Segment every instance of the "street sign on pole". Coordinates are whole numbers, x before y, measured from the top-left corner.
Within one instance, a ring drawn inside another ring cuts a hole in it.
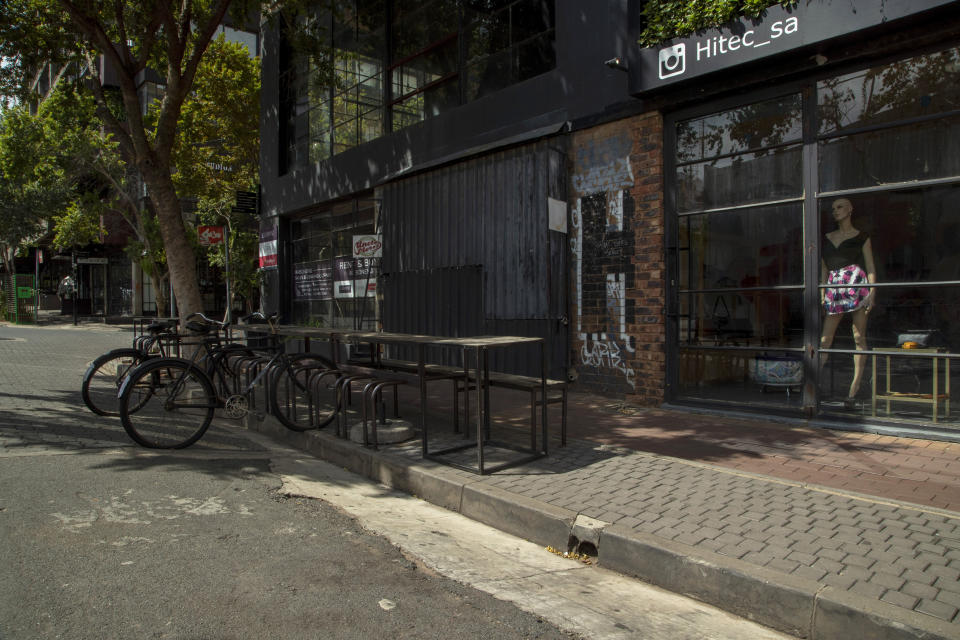
[[[221,226],[201,225],[197,227],[199,243],[203,246],[208,246],[220,244],[224,241],[224,228]]]

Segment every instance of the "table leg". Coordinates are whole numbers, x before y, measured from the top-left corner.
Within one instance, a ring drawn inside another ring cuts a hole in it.
[[[938,362],[938,358],[934,357],[932,358],[933,368],[932,395],[933,407],[932,409],[933,423],[936,424],[938,419],[939,399],[939,382],[938,375],[939,371]]]
[[[470,408],[470,399],[471,391],[469,359],[469,351],[467,347],[462,347],[462,357],[464,376],[464,407],[463,411],[465,427],[464,438],[470,438],[471,417]]]
[[[887,355],[886,358],[886,382],[885,393],[887,397],[886,402],[886,412],[889,417],[891,410],[891,403],[889,398],[891,393],[891,356]]]
[[[418,360],[418,370],[420,401],[420,421],[422,437],[422,454],[425,458],[428,452],[428,434],[426,417],[427,413],[426,405],[427,399],[425,363],[425,346],[421,344],[417,346]]]
[[[484,391],[483,422],[485,439],[489,441],[491,437],[490,385],[489,380],[489,352],[485,347],[481,347],[481,352],[483,356],[483,371]]]
[[[484,405],[485,380],[482,376],[481,361],[481,351],[480,347],[475,347],[476,367],[477,407],[477,422],[476,426],[477,432],[478,472],[483,476],[484,470],[483,442],[484,434],[484,413],[483,409]]]
[[[542,411],[541,419],[542,435],[541,434],[542,446],[542,453],[547,456],[548,450],[548,408],[547,387],[546,383],[547,375],[547,362],[545,341],[540,343],[541,359],[541,389]]]

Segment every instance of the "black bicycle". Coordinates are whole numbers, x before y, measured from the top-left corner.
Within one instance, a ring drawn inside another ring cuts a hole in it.
[[[124,428],[135,442],[148,448],[181,448],[189,446],[201,438],[208,428],[217,409],[223,409],[228,417],[240,419],[248,413],[253,392],[262,380],[266,379],[271,413],[287,427],[299,431],[325,426],[334,418],[336,406],[334,395],[311,391],[307,380],[318,370],[335,371],[333,363],[327,357],[310,353],[288,354],[276,333],[276,315],[266,318],[261,313],[244,320],[265,319],[272,342],[267,349],[254,351],[245,346],[225,345],[216,338],[208,338],[204,332],[217,325],[188,326],[200,339],[193,345],[191,357],[161,357],[144,361],[130,371],[122,383],[119,394],[119,414]]]
[[[94,413],[105,416],[118,416],[117,402],[119,389],[127,373],[147,359],[168,355],[166,346],[176,335],[176,320],[162,322],[156,322],[147,326],[143,334],[134,338],[132,347],[114,349],[96,358],[88,367],[84,374],[81,387],[81,395],[84,403]]]

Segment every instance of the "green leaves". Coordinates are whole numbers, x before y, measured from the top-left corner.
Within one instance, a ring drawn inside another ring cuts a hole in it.
[[[784,0],[780,2],[773,0],[654,0],[643,4],[642,15],[645,26],[637,43],[646,46],[652,46],[669,39],[684,36],[705,28],[719,26],[739,16],[759,17],[768,7],[780,4],[787,6],[795,4],[796,0]]]
[[[251,191],[258,181],[259,169],[260,64],[242,45],[230,42],[221,36],[211,43],[198,70],[191,93],[186,98],[181,109],[171,162],[175,168],[174,182],[181,197],[217,202],[226,198],[232,203],[238,190]]]

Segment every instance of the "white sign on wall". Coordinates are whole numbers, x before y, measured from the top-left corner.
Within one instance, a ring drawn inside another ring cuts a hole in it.
[[[353,236],[353,258],[382,258],[382,235],[378,234],[369,234],[365,235],[357,235]]]
[[[567,233],[567,202],[558,200],[552,198],[548,198],[549,226],[550,230],[563,233]]]

